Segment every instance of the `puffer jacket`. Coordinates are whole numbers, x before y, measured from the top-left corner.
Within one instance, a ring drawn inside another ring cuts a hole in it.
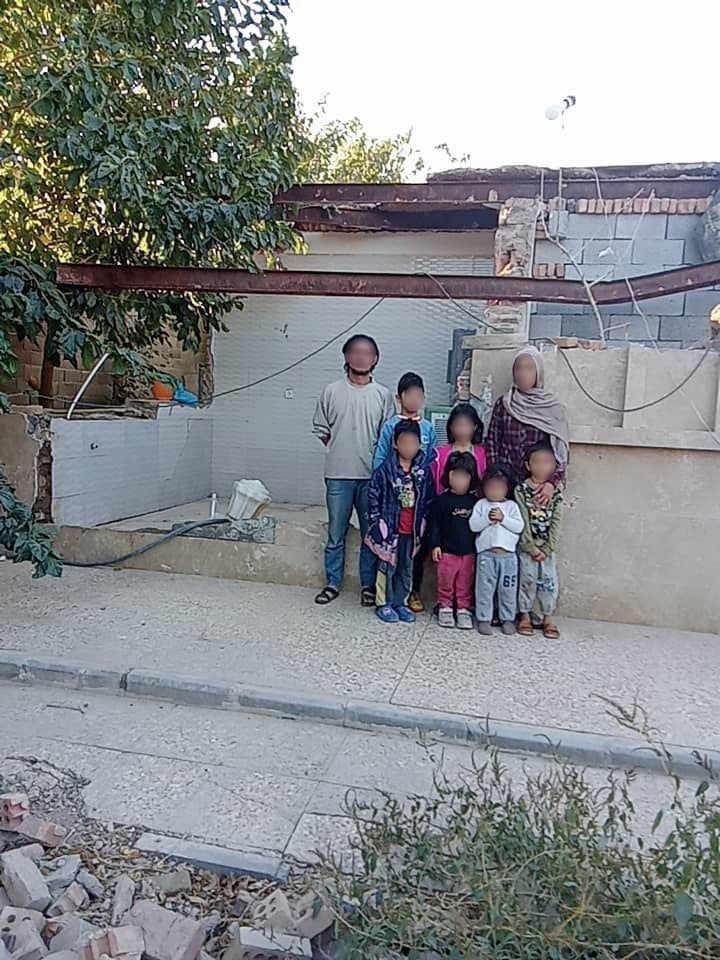
[[[365,540],[366,545],[381,561],[396,566],[400,516],[399,497],[406,475],[400,465],[397,453],[393,451],[391,455],[373,472],[369,487],[369,528]],[[425,529],[430,506],[434,493],[430,465],[422,449],[415,458],[410,471],[415,489],[414,540],[413,554],[417,552]]]

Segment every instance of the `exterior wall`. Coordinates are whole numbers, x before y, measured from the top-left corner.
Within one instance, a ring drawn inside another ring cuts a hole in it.
[[[213,342],[215,393],[240,386],[284,367],[336,336],[338,341],[296,368],[259,386],[214,401],[204,414],[215,422],[211,487],[220,495],[228,495],[233,481],[244,477],[262,479],[276,501],[315,504],[324,502],[322,445],[311,435],[311,422],[316,400],[323,386],[342,375],[341,345],[351,332],[365,332],[378,339],[381,355],[376,377],[394,391],[399,375],[412,369],[424,376],[429,404],[447,404],[451,394],[447,378],[447,353],[452,346],[453,330],[473,328],[473,321],[447,301],[386,300],[352,331],[343,332],[375,303],[372,299],[268,296],[248,296],[243,310],[227,317],[229,333],[216,335]],[[348,235],[313,234],[307,237],[311,250],[307,256],[282,258],[288,269],[349,270],[381,272],[492,273],[493,235],[492,231],[462,234]],[[467,304],[472,311],[482,315],[483,303]]]
[[[10,394],[24,394],[34,402],[37,402],[37,389],[32,389],[28,384],[28,380],[35,379],[39,385],[42,362],[42,350],[26,341],[19,343],[15,341],[12,346],[21,364],[15,377],[11,379],[0,377],[0,391]],[[87,377],[87,371],[74,368],[65,361],[55,371],[53,380],[55,396],[62,400],[71,401]],[[82,401],[103,405],[111,403],[113,398],[113,378],[109,364],[95,376]],[[16,404],[24,402],[19,395],[11,399]],[[60,409],[67,409],[68,403],[57,404]]]
[[[551,237],[557,224],[561,242],[580,266],[580,271],[562,251],[543,234],[536,241],[534,261],[536,276],[564,272],[565,279],[579,279],[581,273],[589,280],[619,280],[702,262],[698,244],[705,201],[684,201],[698,211],[693,213],[660,212],[652,207],[644,212],[610,213],[577,212],[580,202],[568,201],[568,209],[550,214]],[[649,343],[656,339],[663,348],[687,347],[708,337],[708,315],[710,308],[720,301],[720,292],[711,288],[644,300],[640,305],[647,323],[630,303],[600,308],[606,338],[610,345],[629,341]],[[534,341],[563,336],[598,339],[598,323],[590,307],[538,303],[533,305],[530,323],[530,339]],[[639,201],[640,206],[651,201]]]
[[[57,524],[91,526],[162,509],[208,496],[210,491],[210,467],[212,456],[212,422],[191,411],[180,408],[159,407],[156,419],[136,419],[124,418],[83,420],[54,418],[52,422],[52,465],[53,519]]]

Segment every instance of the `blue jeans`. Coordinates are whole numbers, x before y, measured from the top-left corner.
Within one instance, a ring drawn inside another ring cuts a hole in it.
[[[376,572],[376,558],[365,544],[364,539],[368,529],[368,494],[369,480],[339,479],[326,479],[326,500],[328,515],[328,538],[325,550],[325,568],[327,584],[336,588],[340,587],[345,572],[345,543],[353,508],[356,509],[360,525],[361,545],[359,557],[359,573],[361,586],[373,589]]]
[[[397,561],[394,567],[384,562],[380,564],[376,584],[376,603],[378,607],[388,605],[395,608],[405,606],[412,587],[414,535],[398,535]]]

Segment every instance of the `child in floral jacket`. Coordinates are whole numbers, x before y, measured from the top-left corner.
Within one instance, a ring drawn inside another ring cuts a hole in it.
[[[421,447],[421,432],[416,420],[400,420],[394,429],[392,454],[373,472],[369,488],[369,530],[364,542],[380,560],[376,585],[377,616],[385,623],[414,622],[415,614],[406,606],[412,583],[413,557],[419,548],[434,490],[429,465]]]

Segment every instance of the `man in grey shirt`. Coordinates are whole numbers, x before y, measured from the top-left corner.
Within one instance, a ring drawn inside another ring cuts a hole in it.
[[[373,455],[382,424],[396,412],[390,390],[374,381],[372,373],[379,360],[379,349],[373,337],[357,334],[348,339],[343,348],[345,376],[325,387],[318,401],[313,419],[313,431],[326,447],[325,477],[328,518],[328,538],[325,550],[326,585],[314,599],[317,604],[326,604],[337,598],[345,570],[345,543],[353,507],[357,511],[362,541],[359,560],[362,605],[373,606],[375,602],[375,557],[363,543],[368,523],[368,485],[372,470]]]

